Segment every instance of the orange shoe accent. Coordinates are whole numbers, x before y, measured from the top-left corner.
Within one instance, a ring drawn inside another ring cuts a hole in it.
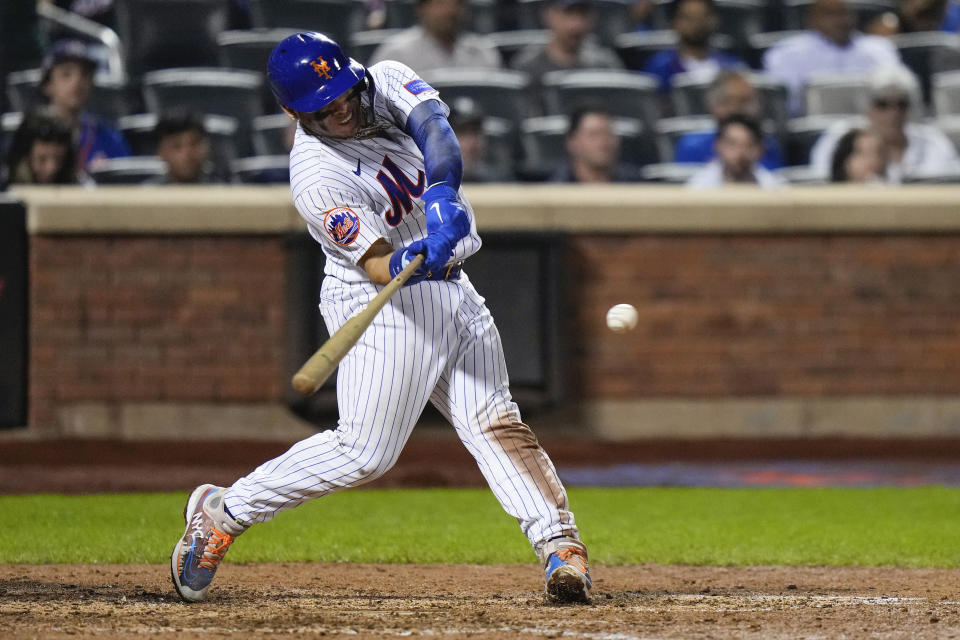
[[[217,566],[223,558],[225,554],[234,540],[234,537],[220,531],[215,528],[211,527],[211,534],[203,553],[203,559],[198,562],[198,566],[205,568],[211,571],[215,571]]]
[[[560,560],[573,566],[585,574],[587,573],[587,561],[582,550],[575,547],[569,547],[558,550],[557,554]]]

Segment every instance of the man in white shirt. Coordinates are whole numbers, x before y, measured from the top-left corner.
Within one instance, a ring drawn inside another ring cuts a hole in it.
[[[744,115],[734,114],[719,121],[714,147],[716,157],[690,178],[686,186],[694,188],[709,188],[735,184],[755,185],[764,188],[775,188],[785,185],[784,180],[761,166],[759,162],[764,150],[762,129],[756,119]]]
[[[898,65],[877,70],[870,78],[871,103],[867,113],[868,128],[878,136],[882,144],[887,164],[887,181],[896,184],[915,177],[944,175],[957,171],[958,153],[950,139],[935,126],[909,121],[911,108],[922,108],[920,84],[915,75],[908,68]],[[819,176],[829,176],[833,156],[839,140],[845,133],[859,124],[855,119],[840,120],[826,130],[811,150],[811,165]]]
[[[889,39],[855,32],[854,16],[844,0],[815,0],[808,11],[810,30],[782,40],[764,54],[763,65],[766,73],[788,85],[790,93],[790,110],[793,116],[802,116],[805,110],[803,91],[810,76],[819,73],[848,74],[861,74],[880,67],[898,64],[900,60],[898,52]]]
[[[440,68],[463,67],[477,67],[498,68],[502,66],[502,59],[494,45],[487,37],[462,31],[461,27],[463,18],[465,0],[417,0],[418,25],[413,26],[388,39],[372,53],[371,64],[390,59],[401,62],[421,73]]]

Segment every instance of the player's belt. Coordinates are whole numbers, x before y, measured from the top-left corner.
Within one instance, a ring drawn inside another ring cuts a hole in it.
[[[446,280],[458,280],[462,271],[462,262],[458,262],[447,266],[437,272],[429,272],[424,279],[429,280],[441,281]]]

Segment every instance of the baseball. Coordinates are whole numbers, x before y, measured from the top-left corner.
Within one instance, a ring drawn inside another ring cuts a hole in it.
[[[621,303],[610,308],[606,315],[606,321],[608,328],[617,333],[621,333],[631,330],[636,326],[638,319],[638,312],[631,304]]]

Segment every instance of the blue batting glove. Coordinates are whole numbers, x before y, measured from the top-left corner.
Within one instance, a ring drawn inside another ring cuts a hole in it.
[[[470,233],[470,219],[465,209],[459,201],[457,191],[443,182],[434,185],[427,189],[421,197],[425,204],[428,233],[439,232],[454,244]]]
[[[414,241],[405,248],[413,254],[423,254],[425,258],[423,266],[428,273],[441,271],[453,255],[453,249],[454,243],[440,233],[431,233],[422,240]]]
[[[391,256],[389,263],[389,271],[391,278],[395,278],[413,259],[419,253],[416,251],[412,251],[410,247],[405,247],[394,252]],[[428,272],[424,264],[421,264],[408,279],[403,286],[405,286],[417,283],[423,281],[426,277]]]

